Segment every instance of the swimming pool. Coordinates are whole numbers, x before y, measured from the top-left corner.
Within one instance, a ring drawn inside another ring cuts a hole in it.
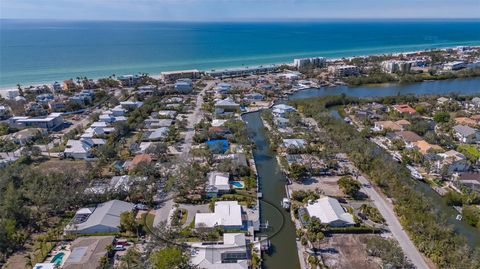
[[[60,266],[62,262],[63,258],[65,255],[65,253],[63,252],[59,252],[61,253],[58,253],[52,258],[51,263],[53,263],[57,266]]]
[[[245,186],[243,181],[233,181],[230,183],[234,188],[241,189],[245,187]]]

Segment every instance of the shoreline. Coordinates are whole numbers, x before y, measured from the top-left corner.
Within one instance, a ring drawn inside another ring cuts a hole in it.
[[[365,54],[361,55],[347,56],[331,58],[325,57],[328,62],[332,62],[344,60],[349,60],[355,58],[359,58],[379,56],[397,56],[401,54],[409,54],[435,50],[440,50],[451,49],[455,48],[459,46],[467,46],[479,48],[480,44],[475,45],[440,46],[433,48],[426,48],[422,50],[415,50],[395,51],[379,53]],[[204,72],[215,70],[217,71],[244,68],[252,68],[264,66],[280,66],[285,65],[292,66],[292,62],[295,58],[291,58],[291,62],[282,62],[272,63],[256,64],[241,66],[234,66],[222,68],[218,68],[198,69],[199,71]],[[23,83],[19,82],[14,85],[10,85],[5,84],[0,86],[0,91],[3,91],[11,89],[16,89],[19,83],[22,87],[34,87],[46,85],[51,85],[55,81],[61,82],[70,78],[66,77],[64,78],[51,81],[31,82]],[[145,72],[151,77],[155,79],[159,79],[161,72],[166,72],[175,71],[177,70],[166,70],[164,71],[156,71],[155,74],[150,74],[149,72]],[[99,80],[99,79],[108,77],[108,75],[102,76],[89,77],[95,81]],[[296,58],[310,58],[305,56],[300,56]],[[141,72],[129,72],[132,74],[143,73]],[[320,55],[315,56],[310,56],[313,57],[323,57]],[[79,74],[76,76],[85,76]],[[116,74],[119,75],[127,75],[125,74]],[[192,69],[196,69],[195,67],[191,67]],[[383,48],[376,48],[380,50]],[[302,53],[305,54],[310,54],[308,53]]]

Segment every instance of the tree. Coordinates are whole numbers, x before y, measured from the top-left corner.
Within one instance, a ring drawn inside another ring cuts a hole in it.
[[[338,181],[338,185],[343,192],[347,195],[351,197],[355,197],[360,189],[361,187],[360,183],[349,176],[342,176]]]
[[[445,123],[449,121],[450,119],[450,114],[447,112],[438,112],[434,114],[433,118],[436,123]]]
[[[140,254],[136,249],[135,247],[130,247],[127,251],[125,255],[121,257],[121,264],[118,269],[139,269],[144,268],[144,264],[142,264]]]
[[[188,268],[189,262],[188,258],[181,248],[174,246],[170,246],[162,249],[158,251],[154,252],[150,255],[150,261],[154,269],[179,269]]]
[[[125,231],[133,233],[137,233],[138,229],[138,225],[135,219],[134,213],[132,212],[122,212],[120,216],[120,229],[123,231]]]
[[[290,175],[293,179],[297,181],[301,179],[307,175],[307,170],[305,166],[300,165],[296,163],[293,163],[290,167],[289,172],[290,170]]]

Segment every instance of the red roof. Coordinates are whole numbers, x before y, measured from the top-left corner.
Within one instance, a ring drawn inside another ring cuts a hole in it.
[[[403,113],[416,113],[416,110],[407,104],[398,104],[400,105],[395,105],[393,106],[398,112]]]
[[[138,165],[141,161],[150,162],[152,161],[152,157],[150,155],[146,154],[140,154],[135,156],[131,163],[133,167],[134,166]]]

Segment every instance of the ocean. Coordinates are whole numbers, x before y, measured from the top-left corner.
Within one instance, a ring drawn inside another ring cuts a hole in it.
[[[22,85],[45,83],[83,76],[94,78],[113,75],[148,73],[154,76],[165,70],[197,69],[206,70],[244,66],[291,62],[295,57],[320,56],[332,58],[381,53],[400,52],[463,45],[480,45],[480,20],[428,20],[344,21],[286,22],[210,23],[126,22],[10,20],[0,20],[0,87],[4,88],[14,86],[18,83]]]

